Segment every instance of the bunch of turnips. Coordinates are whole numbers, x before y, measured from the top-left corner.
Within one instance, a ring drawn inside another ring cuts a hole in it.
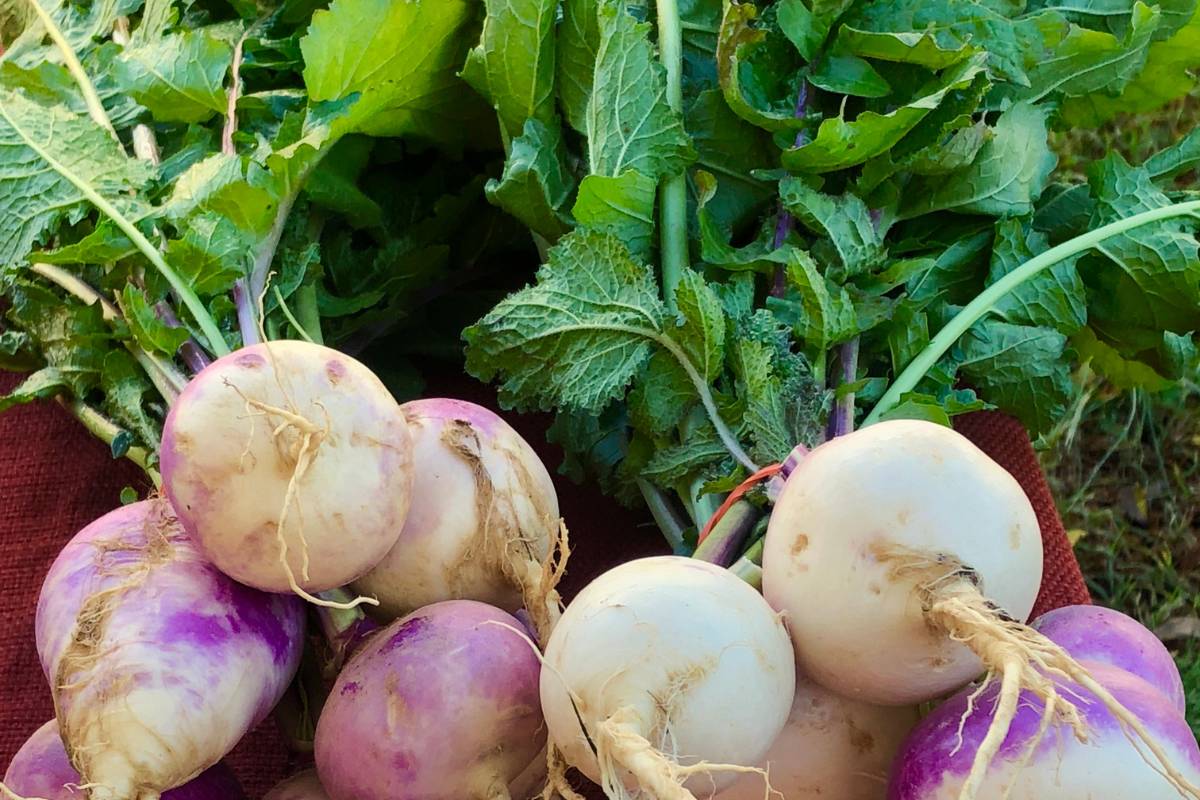
[[[340,660],[315,726],[315,767],[272,790],[271,800],[487,800],[576,795],[572,768],[614,800],[764,797],[917,800],[989,798],[1200,797],[1200,752],[1183,718],[1183,686],[1169,654],[1152,634],[1125,616],[1097,607],[1067,607],[1026,623],[1041,581],[1042,543],[1032,506],[1014,479],[961,435],[936,423],[906,420],[879,422],[798,454],[779,490],[761,545],[761,591],[731,570],[696,557],[660,556],[626,562],[597,577],[564,608],[554,586],[567,567],[566,531],[550,476],[529,445],[501,418],[476,404],[429,398],[399,405],[364,364],[318,344],[278,341],[240,349],[201,371],[172,407],[162,439],[164,494],[116,508],[70,540],[48,572],[37,608],[37,647],[57,712],[8,765],[7,797],[107,800],[214,800],[242,795],[221,759],[276,706],[298,671],[310,618],[317,620]]]

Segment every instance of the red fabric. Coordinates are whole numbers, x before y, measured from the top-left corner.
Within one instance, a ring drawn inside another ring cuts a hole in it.
[[[53,715],[51,700],[40,671],[34,645],[33,616],[41,581],[61,546],[82,527],[119,503],[119,492],[126,484],[146,488],[137,469],[125,461],[113,462],[106,448],[88,435],[72,418],[49,402],[0,413],[0,587],[0,619],[4,620],[0,635],[0,764],[6,766],[26,737]],[[1045,542],[1046,570],[1035,614],[1065,604],[1088,602],[1086,588],[1027,436],[1016,421],[994,412],[963,417],[958,428],[1017,477],[1035,505]],[[590,485],[578,486],[563,478],[557,478],[561,509],[570,529],[573,554],[563,591],[568,597],[601,572],[620,561],[667,551],[646,515],[622,509]],[[296,768],[299,758],[290,755],[270,721],[250,736],[229,759],[252,799],[260,797],[271,785]],[[561,462],[558,447],[545,443],[546,416],[505,415],[550,466]],[[491,389],[459,377],[432,383],[429,391],[458,397],[498,409]],[[16,381],[13,376],[0,373],[0,393],[9,390]]]

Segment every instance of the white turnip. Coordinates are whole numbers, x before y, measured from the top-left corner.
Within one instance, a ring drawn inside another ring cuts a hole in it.
[[[617,566],[594,580],[570,603],[546,644],[540,694],[552,744],[570,764],[601,785],[609,798],[624,798],[641,791],[660,800],[678,800],[711,794],[732,783],[740,772],[753,772],[784,725],[794,694],[796,665],[783,623],[756,591],[728,571],[711,564],[683,557],[665,556],[640,559]]]
[[[785,727],[759,765],[767,770],[774,798],[781,800],[882,800],[886,797],[889,773],[895,754],[919,719],[916,707],[875,706],[840,697],[798,674],[795,699]],[[717,796],[717,800],[764,800],[762,779],[754,775],[744,775]]]
[[[1149,754],[1140,754],[1129,742],[1127,729],[1088,688],[1056,679],[1060,696],[1070,697],[1080,712],[1089,732],[1088,742],[1080,742],[1069,728],[1054,723],[1042,700],[1031,692],[1023,692],[1007,735],[974,793],[979,800],[1092,800],[1099,798],[1138,798],[1142,800],[1174,800],[1180,797],[1176,784],[1162,775]],[[974,769],[975,757],[993,728],[993,715],[1000,702],[998,687],[991,685],[978,697],[973,689],[965,689],[935,710],[918,725],[896,758],[888,796],[890,800],[952,800],[960,796]],[[1184,778],[1194,784],[1200,782],[1200,750],[1187,724],[1170,701],[1141,678],[1107,664],[1084,661],[1087,671],[1143,723]]]
[[[914,420],[881,422],[831,441],[807,454],[787,479],[769,522],[763,556],[763,592],[770,604],[785,614],[801,670],[837,693],[879,704],[910,704],[939,698],[982,674],[1000,684],[1000,709],[991,721],[992,731],[974,753],[973,771],[962,787],[962,800],[973,797],[1014,716],[1019,693],[1025,689],[1049,702],[1056,719],[1081,737],[1088,735],[1079,711],[1046,675],[1066,675],[1098,697],[1158,759],[1180,789],[1200,797],[1152,740],[1152,734],[1087,674],[1065,650],[1023,623],[1036,600],[1042,572],[1042,548],[1036,516],[1029,501],[1014,478],[961,435],[942,425]]]
[[[57,721],[51,719],[30,736],[13,757],[6,771],[3,782],[9,791],[23,797],[36,797],[42,800],[79,800],[83,795],[80,776],[71,765],[59,734]],[[242,800],[244,794],[235,776],[223,762],[219,762],[182,786],[163,793],[162,800]]]
[[[329,795],[325,792],[315,769],[308,769],[286,779],[274,787],[264,796],[262,800],[329,800]]]
[[[436,398],[412,401],[401,406],[413,437],[416,470],[412,503],[397,542],[378,565],[352,585],[356,591],[379,599],[379,613],[393,618],[429,604],[452,599],[475,599],[512,612],[527,604],[542,632],[558,607],[557,595],[545,584],[543,567],[557,538],[560,524],[557,496],[549,473],[528,443],[501,418],[486,408],[460,400]]]
[[[316,765],[322,783],[331,800],[390,800],[399,796],[428,800],[498,800],[509,797],[508,786],[524,772],[544,745],[545,730],[538,700],[539,660],[518,620],[499,609],[475,601],[455,600],[430,605],[390,624],[362,645],[339,675],[320,715],[315,738]]]
[[[312,594],[345,585],[377,564],[396,541],[407,514],[413,477],[412,442],[400,408],[377,377],[361,363],[334,350],[301,341],[276,341],[244,348],[213,362],[189,383],[171,409],[164,426],[161,453],[163,485],[184,526],[218,568],[243,583],[270,592],[294,591],[313,601]]]
[[[72,764],[89,788],[90,800],[156,800],[163,791],[182,785],[225,756],[275,706],[296,671],[303,643],[304,607],[297,598],[260,592],[238,584],[209,563],[182,529],[164,501],[148,500],[121,507],[88,525],[67,544],[50,569],[39,596],[35,625],[38,654],[53,695],[59,727]]]

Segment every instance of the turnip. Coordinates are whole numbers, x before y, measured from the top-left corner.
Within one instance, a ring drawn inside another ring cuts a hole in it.
[[[795,698],[786,725],[760,764],[768,773],[771,787],[779,800],[882,800],[886,796],[889,771],[895,754],[918,720],[917,708],[874,706],[839,697],[798,674]],[[762,781],[758,776],[744,775],[717,796],[717,800],[764,800]]]
[[[1185,713],[1185,692],[1177,665],[1169,650],[1155,634],[1130,617],[1112,609],[1090,605],[1077,605],[1056,609],[1040,616],[1031,623],[1034,628],[1078,659],[1106,663],[1139,676],[1166,695],[1181,714]]]
[[[560,528],[558,502],[551,476],[529,444],[501,418],[486,408],[459,400],[436,398],[412,401],[401,406],[413,437],[415,462],[421,466],[414,479],[412,504],[397,542],[379,565],[353,584],[356,591],[379,599],[379,612],[393,618],[430,604],[451,599],[473,599],[513,612],[526,604],[542,632],[558,608],[558,595],[546,584],[544,567]]]
[[[1070,697],[1086,724],[1090,736],[1085,744],[1074,737],[1070,728],[1052,724],[1054,715],[1033,692],[1023,692],[1003,744],[974,793],[981,800],[1093,800],[1097,798],[1138,798],[1142,800],[1166,800],[1179,797],[1175,779],[1168,780],[1151,761],[1130,744],[1125,727],[1087,687],[1057,680],[1060,697]],[[993,683],[978,697],[973,689],[965,689],[935,710],[917,726],[897,757],[888,794],[889,800],[950,800],[959,796],[974,768],[975,755],[992,732],[994,711],[1000,704],[999,690]],[[1178,775],[1193,783],[1200,782],[1200,750],[1187,724],[1172,702],[1141,678],[1105,663],[1081,661],[1093,677],[1143,723],[1179,770]]]
[[[23,797],[36,797],[45,800],[79,800],[84,796],[79,775],[71,765],[59,734],[57,721],[52,719],[40,727],[19,749],[8,766],[3,782],[10,792]],[[162,800],[240,800],[244,794],[235,776],[224,763],[218,763],[184,785],[163,793]]]
[[[263,593],[236,583],[205,560],[163,500],[147,500],[116,509],[87,526],[68,543],[49,570],[39,597],[35,626],[38,654],[52,691],[58,723],[70,759],[93,800],[156,800],[165,790],[182,785],[225,756],[249,730],[266,717],[284,692],[298,665],[304,632],[304,606],[297,598]]]
[[[741,772],[762,772],[755,768],[784,726],[795,692],[795,661],[784,624],[754,589],[723,568],[686,557],[664,556],[634,560],[616,567],[596,578],[569,604],[547,642],[541,680],[541,698],[551,741],[567,762],[601,785],[609,798],[626,798],[639,791],[661,800],[704,797],[731,784]]]
[[[329,796],[325,791],[315,769],[310,769],[299,773],[283,781],[270,790],[263,798],[263,800],[329,800]]]
[[[341,672],[325,704],[316,730],[315,755],[320,779],[332,800],[390,800],[397,797],[455,800],[489,800],[509,797],[508,786],[529,766],[544,744],[545,732],[538,697],[539,659],[517,619],[498,609],[476,601],[452,600],[427,606],[387,626],[362,645]]]
[[[299,341],[276,341],[243,348],[212,363],[187,385],[165,420],[161,454],[163,485],[184,526],[218,568],[243,583],[269,592],[295,592],[316,603],[312,594],[344,585],[376,565],[394,544],[406,518],[413,477],[412,441],[400,408],[377,377],[359,362],[330,348]]]
[[[982,673],[1001,684],[999,708],[989,735],[975,752],[971,776],[963,785],[962,798],[972,798],[1007,732],[1022,689],[1048,701],[1055,717],[1083,738],[1087,730],[1075,706],[1046,675],[1067,675],[1099,698],[1153,754],[1179,787],[1200,798],[1152,739],[1152,734],[1061,648],[1024,624],[1039,591],[1043,554],[1035,511],[1014,478],[961,435],[944,426],[912,419],[880,422],[831,441],[807,454],[787,479],[769,522],[763,556],[763,593],[772,606],[785,614],[801,669],[834,692],[878,704],[910,704],[933,699],[957,689]]]

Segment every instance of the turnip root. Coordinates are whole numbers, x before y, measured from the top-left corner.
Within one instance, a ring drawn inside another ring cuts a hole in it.
[[[1087,687],[1059,681],[1059,697],[1070,697],[1082,716],[1090,735],[1086,744],[1076,739],[1070,729],[1053,723],[1054,715],[1032,691],[1023,693],[1002,746],[974,793],[979,800],[1092,800],[1099,798],[1137,798],[1141,800],[1166,800],[1180,797],[1177,787],[1130,744],[1125,727]],[[889,800],[951,800],[959,796],[973,769],[974,758],[991,732],[993,712],[1000,700],[994,683],[976,698],[974,690],[965,689],[935,710],[918,725],[897,757],[888,794]],[[1194,784],[1200,782],[1200,751],[1188,726],[1171,701],[1139,677],[1104,663],[1083,661],[1087,671],[1143,723],[1186,779]]]
[[[401,406],[413,436],[415,463],[420,465],[413,487],[413,500],[398,540],[380,564],[352,585],[357,592],[379,598],[379,612],[391,619],[432,603],[453,599],[472,599],[512,612],[527,604],[541,632],[558,609],[558,595],[545,582],[543,569],[559,531],[559,508],[552,479],[533,449],[504,420],[486,408],[456,399],[420,399]]]
[[[71,762],[89,789],[90,800],[156,800],[163,791],[182,785],[225,756],[275,706],[298,667],[304,628],[304,604],[294,597],[262,593],[238,584],[206,561],[162,500],[147,500],[114,510],[83,529],[64,547],[45,579],[37,605],[36,638],[41,665],[51,687],[59,726]]]
[[[784,625],[756,591],[728,571],[708,563],[675,555],[629,561],[597,577],[569,604],[546,645],[540,696],[552,743],[567,762],[601,785],[609,798],[626,798],[640,790],[656,800],[680,800],[709,795],[731,784],[742,772],[753,772],[784,725],[795,693],[795,661]]]
[[[975,751],[972,772],[962,789],[961,800],[974,798],[989,763],[1002,745],[1023,689],[1048,702],[1054,716],[1083,740],[1088,731],[1078,709],[1045,675],[1065,675],[1097,696],[1155,756],[1179,789],[1200,797],[1151,739],[1151,733],[1060,647],[1024,624],[1036,598],[1042,573],[1042,549],[1035,512],[1015,479],[961,435],[942,425],[914,420],[880,422],[824,444],[805,456],[788,478],[770,519],[763,556],[763,592],[772,606],[785,614],[801,670],[837,693],[878,704],[911,704],[940,697],[984,672],[986,684],[1000,682],[1000,703],[989,734]]]
[[[1168,649],[1155,634],[1130,617],[1112,609],[1089,605],[1077,605],[1056,609],[1040,616],[1031,623],[1033,627],[1077,659],[1105,663],[1139,676],[1163,693],[1175,706],[1181,715],[1185,712],[1185,695],[1183,683],[1176,663]]]
[[[507,786],[525,770],[544,745],[545,730],[538,700],[539,659],[517,619],[498,609],[476,601],[452,600],[425,607],[383,628],[361,647],[338,676],[317,725],[315,745],[316,766],[331,800],[390,800],[399,796],[430,800],[490,800],[508,797]]]
[[[329,796],[325,791],[315,769],[310,769],[299,773],[283,781],[274,787],[264,796],[262,800],[329,800]]]
[[[71,765],[59,735],[57,721],[52,719],[39,728],[19,749],[8,766],[3,782],[10,792],[23,797],[36,797],[45,800],[80,800],[83,794],[80,777]],[[184,785],[163,793],[162,800],[240,800],[244,794],[235,776],[224,763],[218,763]]]
[[[786,725],[760,764],[767,772],[776,800],[882,800],[886,797],[889,773],[895,754],[918,720],[917,708],[874,706],[839,697],[798,674],[795,698]],[[763,800],[764,795],[761,777],[745,775],[717,796],[717,800]]]
[[[316,603],[312,594],[348,584],[378,563],[395,543],[406,517],[413,479],[412,443],[404,417],[383,384],[361,363],[332,349],[300,341],[277,341],[244,348],[213,362],[187,385],[165,420],[161,452],[163,485],[184,527],[218,568],[242,583],[270,592],[295,592]]]

